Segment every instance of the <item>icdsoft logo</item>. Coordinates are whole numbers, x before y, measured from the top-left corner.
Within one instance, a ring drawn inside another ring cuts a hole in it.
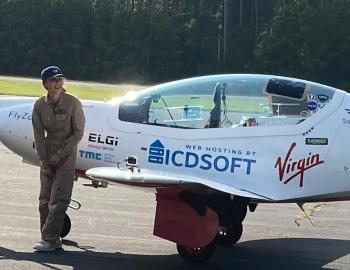
[[[233,174],[238,172],[242,172],[247,175],[250,175],[252,170],[252,166],[257,160],[244,158],[230,156],[216,155],[205,153],[198,153],[180,150],[176,150],[166,149],[164,145],[159,141],[161,140],[156,140],[150,145],[149,152],[148,162],[157,164],[166,165],[172,165],[178,167],[194,168],[198,168],[204,170],[214,170],[220,172],[229,172]]]

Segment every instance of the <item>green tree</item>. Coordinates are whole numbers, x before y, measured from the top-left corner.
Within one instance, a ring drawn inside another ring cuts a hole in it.
[[[89,46],[91,16],[91,1],[69,0],[10,0],[1,3],[1,8],[0,37],[2,41],[0,48],[0,53],[2,56],[0,62],[0,70],[5,73],[20,75],[30,75],[37,76],[44,66],[55,64],[62,66],[67,73],[76,78],[86,75],[88,71],[88,60],[91,49]]]
[[[261,34],[257,45],[256,54],[256,68],[262,72],[279,74],[303,78],[321,82],[341,87],[349,87],[349,79],[346,77],[350,70],[349,56],[350,56],[350,0],[339,0],[337,1],[284,1],[276,8],[274,17],[271,22]]]

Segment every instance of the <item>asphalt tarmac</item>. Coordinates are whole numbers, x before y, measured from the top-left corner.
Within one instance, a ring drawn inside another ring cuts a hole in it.
[[[151,193],[126,188],[114,187],[99,189],[83,186],[88,181],[79,179],[74,188],[74,198],[82,202],[82,207],[79,211],[67,210],[72,220],[72,230],[64,241],[63,250],[52,253],[37,253],[32,250],[32,245],[40,239],[39,228],[38,202],[39,184],[39,168],[22,163],[20,158],[0,144],[0,270],[72,269],[76,270],[97,269],[135,269],[139,270],[176,269],[233,269],[237,270],[264,269],[350,269],[350,202],[341,202],[321,204],[309,204],[305,206],[312,215],[314,226],[305,218],[295,204],[271,204],[259,205],[254,214],[249,212],[244,222],[244,233],[239,243],[232,247],[227,248],[219,247],[210,261],[202,265],[195,265],[184,262],[177,254],[175,244],[152,235],[155,206],[155,196]]]

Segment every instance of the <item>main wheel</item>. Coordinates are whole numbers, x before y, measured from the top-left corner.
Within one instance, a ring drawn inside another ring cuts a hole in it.
[[[220,227],[216,236],[215,240],[218,245],[225,246],[231,246],[238,242],[242,235],[243,231],[243,226],[241,222],[235,222],[226,227]]]
[[[199,248],[189,248],[179,244],[177,244],[177,249],[180,256],[185,260],[192,263],[200,263],[208,261],[213,255],[215,251],[216,247],[215,241],[213,241],[206,246]]]
[[[61,238],[63,238],[69,234],[71,227],[71,221],[68,215],[66,213],[65,215],[64,222],[61,233]]]

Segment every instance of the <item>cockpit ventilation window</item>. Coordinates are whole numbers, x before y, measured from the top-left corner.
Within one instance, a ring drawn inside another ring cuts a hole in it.
[[[266,93],[277,96],[286,97],[301,100],[305,98],[305,94],[307,86],[306,83],[293,81],[282,79],[273,78],[268,81],[268,83],[266,87]]]

